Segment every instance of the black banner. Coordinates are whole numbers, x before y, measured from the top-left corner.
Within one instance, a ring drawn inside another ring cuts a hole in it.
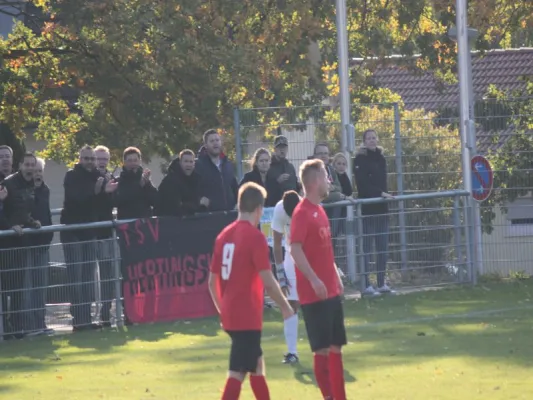
[[[117,227],[122,262],[123,290],[125,313],[131,322],[141,323],[213,316],[216,312],[209,294],[207,282],[214,241],[223,228],[236,219],[236,213],[231,212],[193,217],[183,219],[168,217],[137,220]]]

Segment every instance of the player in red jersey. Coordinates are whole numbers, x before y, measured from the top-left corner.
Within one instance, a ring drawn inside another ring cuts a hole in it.
[[[247,183],[240,188],[238,195],[238,206],[239,214],[237,220],[224,229],[218,236],[215,243],[209,278],[209,289],[215,305],[221,317],[221,325],[231,338],[231,346],[228,377],[221,400],[235,400],[239,398],[242,383],[247,373],[250,373],[250,383],[256,400],[269,400],[270,396],[265,377],[265,370],[261,346],[261,335],[263,319],[263,299],[264,287],[272,299],[280,308],[284,319],[290,318],[294,313],[282,292],[271,270],[268,245],[265,236],[257,227],[262,216],[266,190],[255,183]]]
[[[317,383],[325,399],[346,400],[343,365],[341,349],[347,342],[341,296],[343,292],[343,285],[334,258],[329,220],[320,203],[328,194],[328,181],[324,163],[319,159],[305,161],[300,168],[300,178],[304,188],[305,197],[296,207],[293,213],[291,225],[291,253],[297,267],[297,288],[310,346],[314,354],[314,371]]]

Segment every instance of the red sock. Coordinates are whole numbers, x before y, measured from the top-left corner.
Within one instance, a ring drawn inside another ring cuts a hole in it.
[[[259,375],[250,375],[250,382],[252,390],[255,396],[256,400],[270,400],[269,390],[268,387],[265,376]]]
[[[240,395],[241,387],[242,383],[238,379],[230,377],[228,377],[225,387],[223,395],[221,400],[238,400]]]
[[[334,400],[346,400],[345,386],[344,377],[342,354],[329,351],[329,377],[332,389],[333,395]]]
[[[314,371],[316,380],[323,397],[326,398],[331,396],[330,381],[328,369],[328,356],[321,354],[314,354]]]

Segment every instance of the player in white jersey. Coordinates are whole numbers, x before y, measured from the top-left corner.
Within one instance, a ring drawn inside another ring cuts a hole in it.
[[[296,313],[284,321],[284,333],[288,351],[284,356],[283,363],[288,364],[299,362],[297,350],[298,334],[298,316],[297,314],[299,302],[296,284],[296,275],[294,262],[290,252],[290,226],[293,212],[295,208],[300,201],[300,197],[296,191],[288,191],[284,195],[281,201],[277,203],[274,209],[271,227],[273,234],[273,251],[277,277],[280,285],[290,304]],[[284,247],[286,248],[284,257],[283,239],[285,239]]]

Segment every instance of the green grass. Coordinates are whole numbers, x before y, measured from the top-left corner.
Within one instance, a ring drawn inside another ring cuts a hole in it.
[[[448,399],[533,399],[532,369],[533,365],[533,324],[532,283],[526,282],[490,284],[478,287],[418,293],[370,300],[347,301],[345,305],[349,343],[344,353],[348,399]],[[22,341],[0,343],[0,399],[136,399],[219,399],[227,368],[228,338],[219,330],[217,319],[131,327],[125,332],[112,331],[92,332]],[[311,357],[302,324],[300,342],[301,364],[295,367],[280,365],[284,347],[282,326],[279,313],[270,310],[266,315],[263,347],[266,358],[268,380],[272,399],[320,399],[319,393],[313,381]],[[501,311],[489,314],[477,314],[464,317],[455,315],[496,309]],[[253,399],[248,385],[244,384],[241,399]]]

